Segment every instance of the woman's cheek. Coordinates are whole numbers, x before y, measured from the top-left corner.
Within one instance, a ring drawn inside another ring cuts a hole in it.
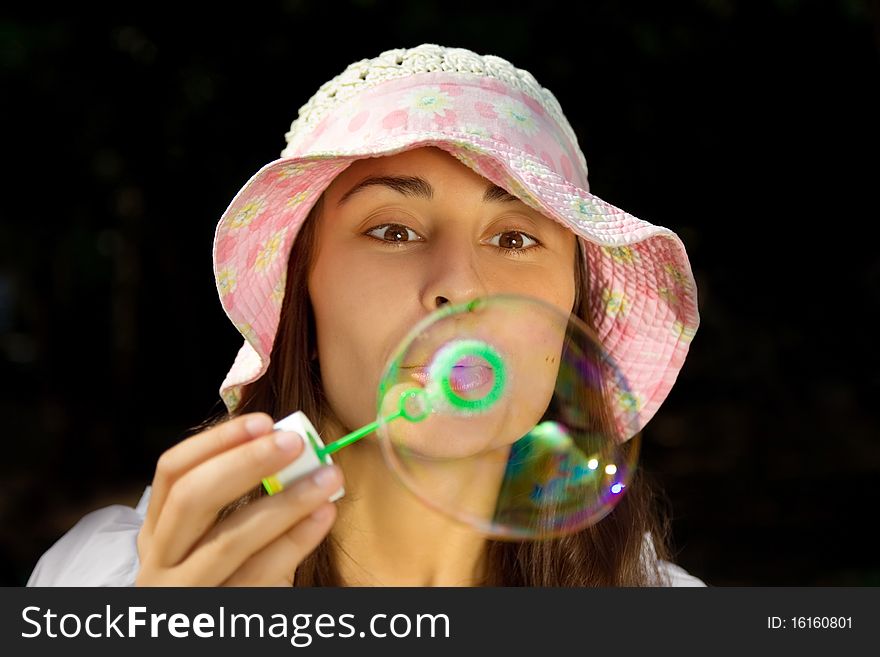
[[[515,274],[505,281],[503,288],[511,292],[538,298],[561,309],[566,313],[570,312],[574,299],[574,271],[560,272],[558,268],[548,269],[543,269]]]

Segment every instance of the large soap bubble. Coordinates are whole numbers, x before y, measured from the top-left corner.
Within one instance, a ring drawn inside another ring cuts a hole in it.
[[[530,296],[506,294],[481,297],[464,304],[445,306],[428,316],[411,330],[387,365],[378,390],[376,431],[387,463],[404,485],[426,504],[495,538],[516,540],[553,537],[576,531],[603,518],[621,498],[634,472],[638,451],[638,417],[631,404],[626,382],[590,328],[582,320],[542,300]]]

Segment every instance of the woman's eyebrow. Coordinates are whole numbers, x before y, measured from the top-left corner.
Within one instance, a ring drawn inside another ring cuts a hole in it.
[[[429,200],[433,198],[434,190],[430,183],[423,178],[416,176],[368,176],[356,184],[343,195],[337,203],[337,207],[341,206],[355,194],[369,186],[376,185],[383,186],[410,198],[424,198]],[[500,186],[490,183],[484,193],[483,202],[517,202],[521,200],[510,194]]]

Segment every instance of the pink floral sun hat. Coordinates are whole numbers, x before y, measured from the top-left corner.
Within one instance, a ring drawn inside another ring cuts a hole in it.
[[[589,193],[586,160],[553,92],[540,86],[530,73],[497,56],[477,54],[465,49],[423,44],[414,48],[389,50],[372,59],[359,60],[319,88],[292,123],[281,158],[264,165],[238,192],[216,226],[213,248],[214,275],[223,309],[245,340],[219,390],[230,413],[239,405],[242,386],[265,374],[279,322],[290,250],[303,220],[331,181],[356,159],[394,154],[417,147],[434,146],[444,149],[480,175],[514,195],[534,209],[564,225],[578,236],[589,275],[589,308],[599,339],[624,376],[629,388],[614,391],[618,423],[637,414],[639,432],[655,414],[677,379],[699,324],[697,289],[683,242],[672,230],[637,218]]]

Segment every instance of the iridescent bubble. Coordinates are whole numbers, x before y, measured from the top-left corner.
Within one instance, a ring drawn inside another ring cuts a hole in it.
[[[620,401],[632,398],[623,377],[590,328],[582,320],[542,300],[530,296],[507,294],[482,297],[467,303],[443,307],[416,325],[402,342],[383,373],[378,392],[376,431],[387,463],[405,485],[427,505],[494,538],[516,540],[553,537],[579,530],[607,515],[626,492],[638,455],[638,417],[632,405]]]

